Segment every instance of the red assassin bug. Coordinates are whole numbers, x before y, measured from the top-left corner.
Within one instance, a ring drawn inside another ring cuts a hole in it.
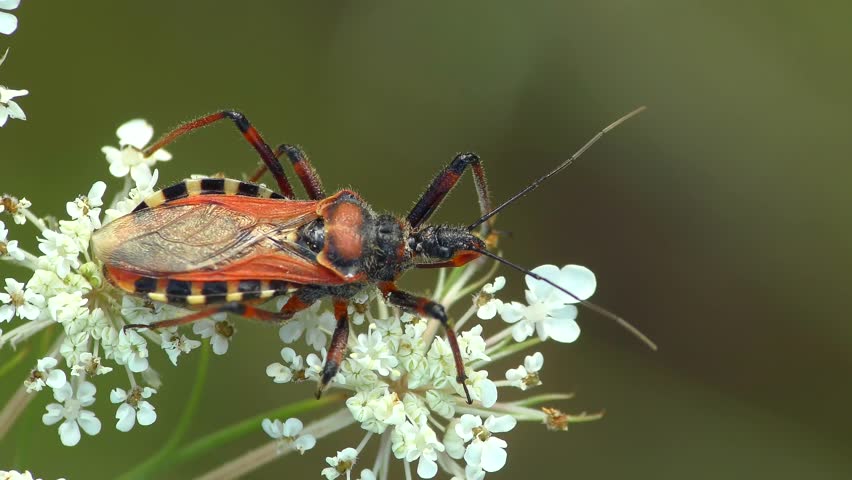
[[[265,163],[247,182],[222,178],[189,179],[154,193],[131,212],[96,231],[92,238],[94,255],[103,262],[105,275],[112,284],[129,293],[198,310],[188,315],[147,325],[133,324],[125,328],[161,328],[185,324],[223,311],[265,321],[285,321],[323,297],[331,297],[337,322],[322,373],[317,396],[337,373],[344,355],[349,333],[348,300],[364,289],[374,284],[389,303],[409,312],[441,321],[454,356],[457,378],[471,404],[464,367],[456,337],[442,305],[396,288],[396,280],[410,268],[459,267],[484,255],[550,284],[581,301],[562,287],[488,251],[484,238],[488,238],[495,214],[539,186],[545,180],[565,168],[608,131],[645,108],[627,114],[594,136],[573,156],[496,208],[492,207],[480,158],[472,153],[459,154],[434,179],[405,218],[376,213],[354,192],[345,189],[328,196],[307,157],[298,147],[283,144],[274,153],[242,113],[224,110],[181,125],[144,150],[146,157],[185,134],[222,119],[231,119]],[[470,226],[431,225],[425,224],[468,167],[472,170],[482,216]],[[310,200],[297,200],[278,158],[287,155]],[[288,293],[292,294],[279,313],[254,307],[262,300]],[[652,342],[622,319],[591,302],[580,303],[621,323],[653,348]],[[269,169],[280,189],[281,195],[254,183]]]

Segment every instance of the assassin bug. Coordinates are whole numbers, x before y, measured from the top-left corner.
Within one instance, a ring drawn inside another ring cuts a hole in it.
[[[410,268],[459,267],[484,255],[558,288],[586,306],[622,324],[654,349],[654,344],[623,319],[594,304],[582,300],[556,284],[489,251],[485,239],[492,233],[493,216],[569,165],[608,131],[643,110],[644,106],[615,121],[587,142],[577,153],[497,207],[492,208],[482,163],[474,153],[459,154],[435,177],[405,218],[376,213],[354,192],[346,189],[328,196],[309,160],[298,147],[284,144],[274,152],[241,112],[229,111],[216,113],[182,124],[142,152],[148,156],[187,133],[223,119],[231,119],[264,162],[248,182],[224,178],[189,179],[160,190],[139,204],[133,211],[98,230],[92,237],[94,255],[103,262],[105,276],[111,283],[128,293],[197,310],[185,316],[144,325],[134,324],[125,327],[156,329],[181,325],[224,311],[264,321],[285,321],[323,297],[331,297],[337,321],[317,391],[318,397],[336,374],[343,359],[349,334],[348,301],[362,290],[375,285],[389,303],[413,314],[441,321],[453,354],[458,381],[472,404],[457,340],[443,305],[399,289],[394,282]],[[469,226],[431,225],[426,223],[467,169],[472,171],[482,216]],[[288,158],[310,199],[297,200],[279,159],[283,154]],[[278,313],[255,307],[262,300],[286,294],[292,294]],[[267,170],[274,176],[281,193],[276,193],[255,183]]]

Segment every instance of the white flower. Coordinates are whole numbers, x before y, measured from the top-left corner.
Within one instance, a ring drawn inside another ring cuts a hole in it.
[[[371,326],[368,334],[358,334],[356,343],[352,348],[350,356],[353,360],[368,369],[374,370],[383,376],[389,376],[394,368],[398,365],[398,360],[390,349],[390,345],[384,341],[381,332]]]
[[[66,210],[69,216],[74,219],[88,218],[94,228],[100,228],[101,224],[99,217],[103,203],[102,198],[106,188],[106,184],[101,181],[95,182],[86,196],[79,196],[75,201],[66,203]]]
[[[505,450],[507,443],[491,434],[507,432],[514,428],[517,422],[515,418],[509,415],[497,417],[492,415],[483,423],[481,417],[467,414],[461,416],[459,423],[455,427],[456,433],[464,442],[471,441],[465,452],[464,458],[468,465],[478,466],[487,472],[495,472],[499,470],[505,465],[507,456]]]
[[[17,18],[12,14],[4,12],[0,12],[0,34],[11,35],[16,30],[18,23]],[[0,0],[0,9],[5,10],[15,10],[19,5],[21,0]],[[0,59],[0,64],[2,64],[5,57],[5,53],[4,57]]]
[[[459,336],[458,341],[461,352],[466,361],[470,362],[478,360],[488,361],[491,358],[485,354],[486,344],[481,334],[483,330],[482,325],[476,325],[468,331],[462,332]]]
[[[363,469],[360,476],[359,476],[358,480],[376,480],[377,478],[375,474],[376,473],[373,473],[371,469]]]
[[[314,353],[308,354],[305,360],[307,366],[305,373],[307,377],[314,380],[318,380],[322,373],[325,361],[327,357],[327,352],[325,348],[323,348],[318,355]],[[341,369],[330,382],[331,383],[345,384],[346,380]],[[343,363],[346,365],[347,361]]]
[[[368,403],[368,407],[376,420],[386,426],[391,425],[399,425],[404,423],[406,417],[405,406],[398,396],[395,392],[389,392],[386,387],[383,395],[377,398],[371,399]]]
[[[439,442],[435,433],[427,424],[424,417],[417,425],[407,422],[403,423],[395,428],[391,437],[391,448],[396,457],[410,462],[419,459],[417,473],[420,478],[433,478],[437,472],[437,457],[439,452],[443,452],[445,448],[443,444]]]
[[[76,395],[72,390],[71,384],[67,383],[60,388],[54,390],[54,397],[58,403],[52,403],[46,406],[47,412],[43,415],[42,420],[45,425],[54,425],[64,418],[65,420],[59,427],[59,433],[62,444],[66,446],[75,446],[81,438],[80,429],[89,435],[97,435],[100,431],[102,425],[93,412],[81,408],[94,404],[96,388],[92,383],[83,381],[79,384],[76,390]]]
[[[78,268],[80,264],[78,257],[80,251],[78,243],[73,239],[67,235],[50,230],[43,231],[44,238],[39,238],[39,248],[46,256],[47,264],[45,265],[46,269],[55,271],[60,278],[65,278],[69,273],[71,268]]]
[[[187,354],[193,349],[201,346],[201,342],[197,340],[191,339],[182,334],[178,333],[177,328],[171,328],[160,332],[162,343],[161,345],[167,354],[171,362],[176,366],[178,357],[182,353]]]
[[[101,149],[110,165],[109,169],[111,174],[116,177],[123,177],[130,173],[132,179],[138,183],[147,182],[152,178],[151,167],[158,161],[167,161],[172,158],[171,154],[161,148],[148,158],[143,155],[143,150],[153,136],[153,127],[144,120],[140,119],[134,119],[120,126],[116,132],[121,150],[107,145]]]
[[[83,298],[81,292],[77,291],[72,293],[66,292],[59,292],[48,300],[47,305],[50,316],[50,318],[59,323],[71,322],[87,314],[88,310],[85,306],[88,302],[87,298]]]
[[[137,186],[129,191],[127,197],[115,203],[114,208],[107,209],[105,213],[104,224],[108,223],[115,219],[132,212],[132,210],[147,198],[153,194],[157,183],[159,173],[156,168],[150,178],[144,178],[135,182]]]
[[[577,308],[571,304],[578,303],[577,297],[582,300],[589,298],[595,291],[596,281],[594,274],[583,266],[569,265],[560,269],[552,265],[543,265],[531,271],[558,284],[574,294],[577,298],[571,296],[542,281],[527,276],[525,280],[527,284],[526,297],[528,305],[523,305],[517,302],[504,305],[500,312],[501,316],[506,322],[515,324],[512,330],[513,339],[520,342],[536,333],[541,340],[552,338],[558,342],[567,343],[575,341],[581,332],[576,322]]]
[[[193,332],[199,335],[203,338],[211,338],[211,343],[213,352],[218,355],[223,355],[227,352],[231,340],[236,330],[232,322],[226,319],[218,321],[207,319],[203,319],[193,324]]]
[[[61,292],[66,290],[66,285],[58,276],[54,271],[39,269],[34,271],[32,278],[27,283],[27,288],[47,298],[49,298]]]
[[[267,366],[266,370],[266,374],[271,377],[275,383],[286,383],[300,376],[304,377],[304,371],[305,369],[303,360],[292,348],[286,347],[281,350],[281,357],[286,362],[286,366],[276,362]]]
[[[127,432],[131,430],[137,422],[144,427],[152,424],[156,421],[157,415],[154,407],[146,400],[156,393],[154,388],[136,386],[128,392],[120,388],[113,389],[110,394],[110,401],[115,404],[121,403],[117,410],[115,417],[118,421],[116,425],[116,429],[123,432]]]
[[[481,319],[486,320],[494,318],[503,305],[502,301],[494,297],[494,294],[503,288],[506,283],[505,277],[500,276],[495,278],[493,283],[489,283],[484,285],[476,299],[478,308],[476,314]]]
[[[66,337],[60,346],[59,353],[66,359],[66,363],[69,367],[79,363],[82,354],[89,351],[89,341],[90,337],[88,333],[84,331],[80,331],[66,336]]]
[[[0,127],[4,126],[9,118],[26,120],[26,115],[18,104],[11,99],[29,94],[28,90],[13,90],[0,85]],[[17,28],[17,20],[15,16],[5,12],[0,12],[0,33],[10,34]],[[0,0],[0,9],[15,9],[18,5],[18,0]],[[4,62],[8,54],[8,48],[0,59],[0,66]]]
[[[45,357],[37,361],[36,369],[32,370],[29,377],[23,382],[28,393],[34,391],[41,391],[45,385],[55,389],[63,387],[66,383],[66,375],[64,371],[55,368],[58,362],[54,357]]]
[[[538,374],[543,365],[543,356],[539,351],[531,355],[525,357],[524,364],[515,369],[511,369],[506,372],[506,379],[514,386],[523,390],[536,386],[541,384],[540,378]]]
[[[25,212],[32,204],[25,198],[18,199],[8,195],[3,195],[0,199],[0,213],[6,211],[13,216],[13,221],[17,224],[22,225],[26,223],[26,217]]]
[[[455,414],[455,404],[454,399],[450,395],[439,390],[430,389],[426,393],[426,401],[430,409],[437,414],[445,418],[452,418]]]
[[[355,325],[359,325],[363,324],[367,317],[369,310],[369,303],[371,299],[370,291],[365,289],[351,298],[347,308],[347,310],[351,323]]]
[[[44,305],[44,297],[31,290],[24,290],[24,284],[17,281],[11,278],[5,278],[6,285],[5,289],[7,293],[0,293],[0,301],[3,305],[0,308],[0,322],[9,321],[16,313],[19,318],[29,320],[34,320],[38,318]]]
[[[79,362],[72,367],[71,376],[78,376],[85,374],[92,376],[102,375],[110,372],[114,369],[102,365],[101,358],[95,356],[90,352],[84,352],[79,355]]]
[[[337,452],[336,457],[326,457],[326,461],[329,467],[323,469],[321,473],[328,480],[333,480],[345,474],[347,479],[347,480],[351,478],[350,474],[351,470],[355,464],[358,454],[357,450],[351,447]]]
[[[494,382],[488,379],[489,372],[482,370],[469,373],[467,382],[470,394],[473,400],[477,400],[481,402],[483,407],[489,408],[495,404],[497,399],[497,388]],[[452,384],[460,395],[464,393],[461,386],[454,382]]]
[[[318,311],[321,306],[321,302],[317,301],[311,307],[295,314],[292,319],[282,326],[279,331],[279,335],[282,341],[289,344],[294,342],[300,338],[304,332],[306,343],[311,346],[314,350],[320,350],[327,344],[328,338],[325,332],[333,330],[336,324],[336,320],[331,312],[325,311],[320,314]],[[279,311],[284,300],[279,301]]]
[[[263,430],[272,438],[280,441],[279,449],[288,444],[292,444],[294,448],[302,454],[316,445],[316,440],[314,436],[309,434],[299,435],[303,428],[303,423],[299,420],[295,418],[291,418],[282,423],[280,420],[263,419],[262,424]]]
[[[118,335],[118,342],[114,348],[113,355],[117,363],[128,366],[131,371],[137,373],[147,370],[149,365],[148,356],[147,343],[145,339],[134,330],[121,330]]]
[[[17,261],[23,261],[25,257],[24,253],[18,246],[18,240],[7,241],[8,230],[5,226],[4,222],[0,221],[0,256],[8,255],[8,256]]]
[[[19,472],[15,470],[11,470],[7,471],[5,470],[0,470],[0,480],[42,480],[40,479],[34,479],[33,475],[29,471]]]

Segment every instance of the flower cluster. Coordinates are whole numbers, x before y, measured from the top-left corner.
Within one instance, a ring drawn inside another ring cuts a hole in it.
[[[326,459],[328,464],[321,472],[329,480],[340,477],[351,478],[360,453],[372,437],[379,436],[379,452],[373,467],[360,470],[360,479],[388,478],[390,456],[402,460],[406,469],[414,467],[419,478],[434,478],[441,469],[459,478],[479,479],[504,467],[507,461],[507,442],[498,436],[513,429],[518,421],[531,421],[550,426],[554,416],[566,416],[557,409],[536,410],[521,402],[497,402],[500,388],[525,390],[541,385],[540,373],[545,359],[539,351],[525,357],[524,364],[505,372],[504,380],[495,378],[485,369],[495,361],[548,339],[569,343],[577,338],[579,328],[575,321],[577,300],[542,282],[527,277],[526,303],[500,301],[495,295],[507,284],[503,276],[482,287],[456,325],[461,328],[474,315],[485,321],[499,316],[505,322],[499,331],[490,337],[483,336],[483,325],[476,325],[466,330],[459,328],[458,341],[466,368],[467,382],[474,404],[469,406],[457,381],[453,356],[448,341],[435,335],[435,322],[390,310],[379,296],[363,295],[355,307],[368,322],[360,332],[350,334],[347,355],[331,388],[344,392],[348,411],[366,433],[358,448],[349,447]],[[318,303],[299,313],[279,330],[281,340],[287,345],[281,351],[281,360],[267,366],[267,374],[276,384],[320,379],[326,352],[324,348],[334,324],[334,317]],[[557,267],[546,265],[533,270],[578,294],[579,299],[588,298],[595,290],[595,277],[589,270],[578,266]],[[459,297],[471,275],[461,275],[462,284],[444,285],[434,298],[448,304]],[[302,337],[309,350],[307,355],[299,355],[293,345]]]
[[[31,472],[27,471],[21,472],[14,470],[10,470],[8,471],[4,470],[0,470],[0,480],[42,480],[40,479],[35,479]],[[61,478],[57,480],[65,480]]]
[[[57,220],[37,216],[26,199],[4,194],[0,200],[0,214],[8,214],[17,225],[31,224],[37,231],[40,256],[21,248],[18,240],[11,240],[5,223],[0,220],[0,262],[9,262],[31,269],[31,277],[23,281],[12,278],[4,278],[5,285],[0,292],[0,326],[11,324],[12,328],[0,329],[0,348],[8,344],[12,347],[51,327],[58,327],[62,332],[51,351],[37,362],[23,386],[31,395],[49,388],[56,402],[49,404],[42,420],[47,425],[59,424],[60,441],[67,446],[77,445],[81,438],[81,431],[94,436],[101,430],[101,421],[87,408],[95,402],[97,378],[119,368],[128,374],[116,377],[129,379],[130,384],[107,389],[112,403],[117,404],[115,428],[127,432],[137,424],[147,426],[156,420],[156,409],[150,402],[158,381],[149,364],[149,342],[160,346],[176,365],[178,356],[200,346],[201,342],[174,331],[148,332],[123,331],[126,323],[146,323],[178,315],[181,310],[163,305],[152,305],[121,293],[105,284],[101,273],[102,267],[90,253],[90,235],[106,222],[130,212],[139,202],[152,193],[158,174],[147,170],[158,160],[168,159],[162,155],[151,158],[142,156],[140,140],[150,140],[154,130],[144,121],[134,120],[117,129],[122,148],[104,147],[111,172],[125,175],[125,186],[110,205],[103,204],[106,184],[101,181],[95,182],[85,195],[81,195],[66,204],[67,219]],[[135,171],[134,180],[126,177]]]

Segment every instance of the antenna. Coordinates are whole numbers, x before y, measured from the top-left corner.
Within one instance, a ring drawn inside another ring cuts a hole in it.
[[[610,311],[592,302],[584,300],[552,281],[495,254],[486,250],[473,248],[472,250],[482,254],[521,272],[537,280],[543,281],[572,297],[582,305],[599,314],[616,322],[644,343],[651,349],[655,351],[659,348],[652,340],[631,324],[621,317]]]
[[[569,158],[548,173],[539,178],[506,201],[467,227],[467,231],[471,231],[508,206],[526,195],[533,190],[550,177],[558,173],[571,164],[602,137],[607,133],[629,119],[645,110],[646,106],[642,106],[623,116],[600,131]]]

